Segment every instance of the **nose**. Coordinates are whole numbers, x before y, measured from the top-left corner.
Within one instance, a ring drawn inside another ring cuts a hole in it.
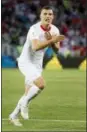
[[[45,16],[48,18],[51,16],[48,14]]]
[[[50,19],[50,17],[51,16],[47,15],[47,19]]]

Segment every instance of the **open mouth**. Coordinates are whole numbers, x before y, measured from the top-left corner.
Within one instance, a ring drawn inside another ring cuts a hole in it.
[[[50,22],[50,19],[47,19],[44,21],[49,22]]]

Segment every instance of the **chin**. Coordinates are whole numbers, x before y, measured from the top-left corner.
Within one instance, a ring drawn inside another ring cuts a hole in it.
[[[50,22],[46,22],[46,25],[50,25],[51,23]]]

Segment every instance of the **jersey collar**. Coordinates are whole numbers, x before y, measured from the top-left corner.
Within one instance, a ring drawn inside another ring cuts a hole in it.
[[[50,31],[51,27],[50,27],[47,29],[42,26],[44,25],[40,25],[40,26],[43,31],[48,31],[46,32]]]

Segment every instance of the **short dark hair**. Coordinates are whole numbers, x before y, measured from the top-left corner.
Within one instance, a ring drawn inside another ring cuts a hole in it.
[[[53,8],[51,6],[47,5],[45,6],[43,6],[41,10],[42,11],[44,9],[49,10],[53,10]]]

